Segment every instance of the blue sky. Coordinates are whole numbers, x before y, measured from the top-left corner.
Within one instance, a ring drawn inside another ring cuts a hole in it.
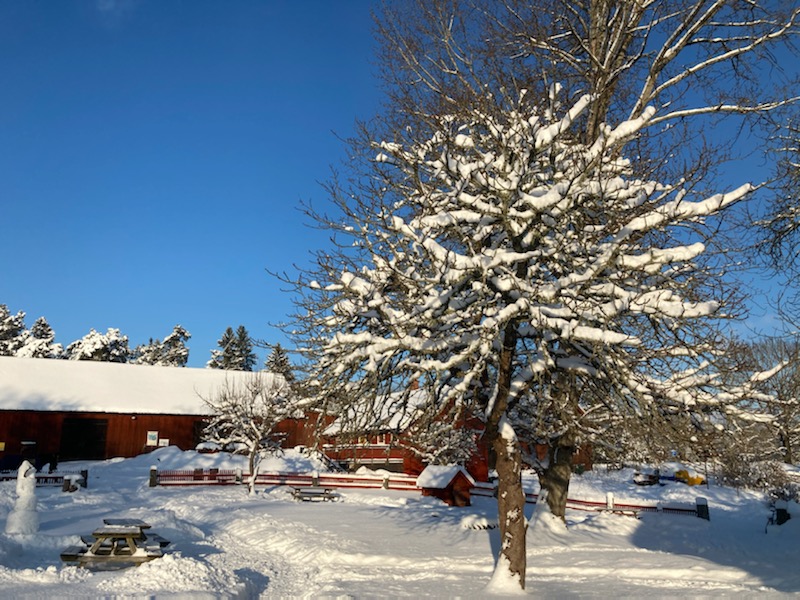
[[[61,1],[3,0],[0,4],[0,232],[0,301],[13,312],[26,311],[26,325],[45,315],[64,346],[95,329],[119,328],[135,345],[166,336],[177,323],[191,331],[189,366],[204,366],[225,327],[244,325],[254,337],[271,342],[286,342],[270,324],[284,320],[291,309],[290,298],[265,270],[288,270],[309,260],[309,251],[325,244],[326,235],[313,229],[298,208],[301,200],[324,201],[320,184],[346,153],[339,136],[349,136],[357,119],[367,119],[378,110],[380,98],[373,62],[372,10],[378,3],[365,0],[238,0],[234,2],[203,0],[81,0]]]

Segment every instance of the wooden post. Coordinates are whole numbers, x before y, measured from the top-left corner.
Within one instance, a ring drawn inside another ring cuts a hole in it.
[[[613,492],[607,492],[606,497],[606,508],[609,512],[614,510],[614,496]]]
[[[312,474],[312,486],[317,487],[319,487],[319,473],[315,471]]]
[[[696,500],[696,505],[697,517],[706,520],[710,521],[710,517],[708,503],[707,499],[703,497],[698,497]]]
[[[384,475],[382,483],[382,488],[385,489],[389,489],[389,475]]]
[[[80,471],[81,476],[81,480],[79,481],[79,485],[85,489],[88,488],[88,469],[85,469]]]
[[[243,476],[242,469],[240,468],[236,468],[235,471],[235,480],[237,484],[241,484],[243,480]]]
[[[149,487],[156,487],[158,484],[158,470],[156,466],[151,466],[150,471],[149,483]]]

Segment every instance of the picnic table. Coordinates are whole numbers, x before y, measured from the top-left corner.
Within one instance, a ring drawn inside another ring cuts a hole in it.
[[[308,486],[304,486],[302,487],[294,487],[292,490],[292,495],[296,500],[305,501],[331,501],[339,499],[339,494],[335,492],[335,488],[330,487]]]
[[[82,536],[83,545],[70,546],[60,553],[62,561],[85,566],[105,564],[140,564],[163,556],[163,550],[170,542],[157,534],[146,532],[152,526],[139,519],[117,518],[104,519],[104,525],[94,530],[90,536]]]

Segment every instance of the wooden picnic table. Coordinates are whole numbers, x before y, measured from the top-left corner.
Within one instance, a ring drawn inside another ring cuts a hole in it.
[[[162,548],[169,544],[169,541],[156,534],[144,532],[151,526],[138,519],[113,518],[115,519],[104,519],[104,526],[96,529],[92,532],[91,537],[82,537],[85,546],[72,546],[64,550],[61,554],[62,560],[66,562],[77,562],[80,566],[95,565],[105,563],[125,563],[140,564],[161,557],[163,553]]]

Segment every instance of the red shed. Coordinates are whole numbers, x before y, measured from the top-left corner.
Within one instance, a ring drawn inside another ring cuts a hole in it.
[[[471,505],[471,490],[476,483],[463,467],[456,465],[428,465],[420,474],[417,479],[417,487],[421,488],[423,496],[435,496],[451,506],[465,507]]]

